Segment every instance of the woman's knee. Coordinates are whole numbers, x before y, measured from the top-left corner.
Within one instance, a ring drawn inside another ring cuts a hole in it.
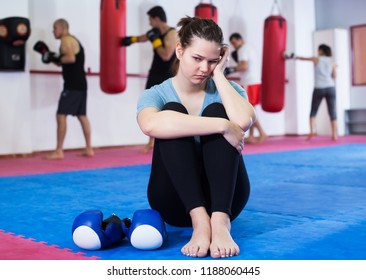
[[[170,103],[166,103],[163,107],[162,110],[169,110],[178,112],[188,114],[188,112],[186,108],[181,103],[175,102],[168,102]]]
[[[223,104],[219,103],[212,103],[205,108],[202,113],[202,116],[211,117],[219,117],[223,118],[228,119],[225,108],[224,108]]]

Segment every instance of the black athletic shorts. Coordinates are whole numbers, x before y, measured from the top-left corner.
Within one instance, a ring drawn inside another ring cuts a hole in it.
[[[77,116],[82,115],[86,115],[86,109],[87,93],[86,91],[74,90],[70,90],[66,89],[62,91],[60,96],[58,105],[57,114],[70,115]]]

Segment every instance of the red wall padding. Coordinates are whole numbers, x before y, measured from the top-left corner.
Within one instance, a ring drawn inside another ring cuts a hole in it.
[[[282,110],[284,106],[285,88],[285,61],[282,54],[285,52],[286,46],[287,24],[285,19],[279,15],[272,15],[265,19],[263,49],[262,72],[262,80],[261,105],[263,110],[269,112],[278,112]]]
[[[126,0],[101,0],[100,17],[100,86],[103,92],[111,94],[120,93],[124,91],[126,87],[126,48],[121,47],[121,38],[126,36]]]
[[[217,23],[218,23],[218,12],[216,6],[215,6],[211,3],[201,3],[195,7],[195,17],[212,19],[214,21]]]

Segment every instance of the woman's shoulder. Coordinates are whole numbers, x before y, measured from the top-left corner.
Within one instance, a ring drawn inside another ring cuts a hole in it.
[[[324,61],[329,62],[327,61],[332,61],[332,57],[328,56],[327,56],[321,55],[323,56],[319,56],[318,59]]]
[[[150,88],[145,90],[145,91],[154,92],[158,92],[163,93],[169,91],[167,90],[171,90],[172,83],[171,82],[171,78],[168,79],[159,84],[155,85]]]
[[[148,89],[144,89],[143,95],[151,99],[159,100],[163,100],[164,102],[175,101],[177,100],[176,94],[172,82],[171,78],[170,78],[159,84],[155,85]]]
[[[329,56],[319,56],[319,62],[320,62],[325,65],[332,65],[334,64],[334,60],[333,57]]]
[[[154,107],[160,110],[163,106],[166,103],[174,99],[174,94],[170,94],[172,93],[171,87],[170,89],[171,82],[170,80],[166,80],[160,84],[155,85],[149,88],[150,89],[145,89],[141,95],[140,94],[137,107],[138,109],[138,113],[143,109],[149,107]]]

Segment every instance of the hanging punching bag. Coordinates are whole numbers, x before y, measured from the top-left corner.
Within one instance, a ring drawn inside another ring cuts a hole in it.
[[[126,48],[121,46],[121,38],[126,36],[126,0],[101,0],[100,15],[100,86],[102,91],[109,94],[122,93],[126,87]]]
[[[216,6],[213,5],[211,0],[210,3],[202,3],[202,0],[195,8],[195,17],[212,19],[214,21],[217,23],[218,23],[218,14]]]
[[[265,19],[264,30],[263,55],[262,66],[262,80],[261,103],[262,109],[267,112],[278,112],[282,110],[284,106],[285,86],[285,60],[282,56],[286,49],[286,44],[287,24],[285,19],[280,15],[272,15]]]

